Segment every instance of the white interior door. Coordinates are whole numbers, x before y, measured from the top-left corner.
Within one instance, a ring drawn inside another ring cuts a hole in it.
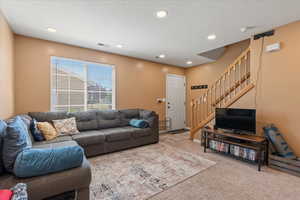
[[[186,128],[185,123],[185,93],[186,95],[185,88],[185,77],[179,75],[169,74],[167,75],[166,86],[166,109],[167,117],[171,119],[171,130],[177,130]]]

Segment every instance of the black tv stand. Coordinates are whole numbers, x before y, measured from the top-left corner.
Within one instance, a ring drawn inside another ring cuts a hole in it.
[[[221,153],[225,155],[229,155],[240,160],[249,161],[253,163],[258,163],[258,171],[262,170],[261,169],[261,165],[265,162],[268,166],[268,141],[265,137],[253,135],[237,134],[230,133],[217,129],[208,129],[204,128],[202,131],[202,136],[204,140],[204,153],[208,149]],[[253,159],[249,160],[247,153],[251,151]],[[240,149],[245,152],[240,154]],[[214,145],[216,143],[219,145]],[[235,150],[239,149],[238,151]]]

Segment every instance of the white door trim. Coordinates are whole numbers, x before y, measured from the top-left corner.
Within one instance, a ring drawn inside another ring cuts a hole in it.
[[[184,103],[185,101],[184,107],[184,111],[183,115],[184,115],[185,126],[187,125],[186,122],[186,77],[185,75],[169,74],[170,73],[166,74],[166,81],[165,79],[166,85],[166,99],[165,103],[166,117],[168,117],[168,102],[167,104],[168,100],[168,77],[182,77],[184,80]]]

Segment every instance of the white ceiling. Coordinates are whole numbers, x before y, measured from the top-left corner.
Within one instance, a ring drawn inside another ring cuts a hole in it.
[[[249,38],[252,35],[300,19],[300,0],[294,0],[0,0],[1,9],[15,32],[19,34],[94,49],[120,54],[178,66],[187,67],[186,60],[192,60],[194,65],[212,61],[206,58],[198,56],[197,54]],[[157,19],[154,13],[159,10],[168,10],[167,18]],[[246,26],[257,26],[244,34],[239,29]],[[213,33],[217,35],[217,39],[213,41],[207,40],[207,36]],[[48,26],[57,29],[56,33],[47,32]],[[109,47],[100,47],[96,45],[100,42],[110,45]],[[161,59],[154,58],[160,54],[165,54],[167,58]],[[121,49],[116,48],[116,44],[121,44],[125,47]]]

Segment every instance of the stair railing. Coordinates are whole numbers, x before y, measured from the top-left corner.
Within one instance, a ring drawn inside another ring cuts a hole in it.
[[[213,84],[206,89],[202,95],[196,98],[191,100],[191,112],[190,121],[192,129],[191,130],[191,138],[194,138],[195,133],[202,128],[214,118],[215,108],[221,108],[228,107],[234,103],[238,99],[254,87],[250,80],[250,48],[248,48],[231,64]]]

